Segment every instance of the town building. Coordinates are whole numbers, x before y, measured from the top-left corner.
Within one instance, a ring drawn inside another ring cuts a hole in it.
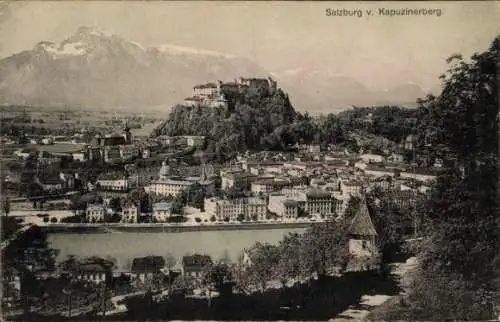
[[[130,144],[126,145],[120,145],[119,148],[120,153],[120,157],[122,161],[127,161],[132,160],[139,157],[140,153],[139,154],[139,149],[136,145]]]
[[[185,136],[187,145],[189,147],[203,147],[203,146],[205,142],[205,137],[203,136]]]
[[[386,161],[384,157],[380,155],[374,154],[363,154],[358,157],[366,163],[383,163]]]
[[[221,186],[223,190],[235,187],[235,188],[239,189],[246,189],[250,186],[252,182],[256,180],[258,176],[242,170],[233,170],[221,173]]]
[[[284,194],[273,194],[269,196],[269,201],[268,210],[276,214],[284,220],[296,219],[298,216],[298,202],[292,199],[287,198]]]
[[[121,172],[107,172],[102,173],[97,177],[96,184],[101,190],[106,191],[112,191],[125,192],[129,190],[129,185],[128,174]]]
[[[110,281],[112,278],[112,263],[108,261],[96,258],[97,259],[90,258],[90,259],[78,262],[77,265],[77,279],[95,283],[97,284],[102,283],[106,283],[106,281]]]
[[[403,143],[403,148],[406,150],[413,150],[415,145],[416,139],[414,135],[408,135],[405,139]]]
[[[13,304],[17,302],[17,301],[21,299],[21,274],[18,270],[13,267],[6,267],[3,269],[2,280],[3,291],[2,294],[2,302],[6,304]]]
[[[305,205],[304,209],[307,213],[311,215],[315,215],[332,216],[335,212],[335,201],[332,197],[330,193],[318,188],[309,188],[305,193]]]
[[[214,197],[210,198],[206,198],[204,203],[205,211],[209,216],[215,216],[216,220],[223,221],[225,220],[234,221],[238,220],[238,215],[243,215],[246,220],[254,219],[259,220],[264,220],[267,213],[267,206],[266,201],[259,198],[251,197],[253,198],[243,198],[230,200],[226,199],[221,199]]]
[[[191,97],[184,99],[184,105],[193,107],[196,106],[204,106],[212,108],[221,107],[227,108],[227,101],[224,95],[224,91],[236,91],[241,92],[244,88],[251,89],[263,88],[269,90],[271,94],[277,90],[277,82],[270,78],[267,79],[263,78],[241,78],[241,77],[233,82],[225,82],[220,81],[197,85],[193,87],[192,93]]]
[[[355,196],[359,196],[362,192],[363,188],[363,184],[359,181],[354,179],[350,179],[346,180],[341,179],[340,182],[340,188],[342,192],[342,194],[346,195]]]
[[[393,152],[387,159],[388,162],[395,163],[403,163],[405,162],[405,158],[404,154],[395,152]]]
[[[13,153],[13,155],[18,157],[24,160],[28,159],[30,156],[34,154],[34,151],[33,151],[29,149],[19,149]]]
[[[74,161],[85,162],[89,159],[88,152],[84,150],[81,151],[73,152],[72,155]]]
[[[159,281],[163,276],[162,270],[165,266],[165,259],[161,256],[145,256],[147,257],[134,258],[132,262],[131,270],[132,276],[132,282],[135,282],[137,286],[142,285],[150,285],[155,283],[155,281]]]
[[[153,193],[157,195],[168,196],[174,197],[179,195],[183,191],[187,190],[194,184],[199,184],[208,192],[213,191],[215,187],[215,183],[213,180],[207,179],[206,174],[202,172],[202,176],[198,177],[194,177],[176,178],[170,176],[170,167],[163,161],[157,180],[153,180],[149,185],[144,188],[147,193]]]
[[[153,181],[149,186],[144,187],[147,193],[153,193],[157,195],[166,196],[170,196],[174,197],[179,196],[181,192],[186,190],[190,188],[193,184],[193,182],[184,180],[166,179],[161,179]]]
[[[384,177],[389,176],[394,177],[396,174],[394,170],[392,169],[387,168],[374,165],[367,165],[363,170],[365,174],[370,175],[376,177]]]
[[[63,191],[65,183],[66,182],[61,179],[61,174],[51,173],[39,173],[39,174],[35,176],[35,183],[37,183],[45,192],[50,193],[59,193]]]
[[[133,202],[131,201],[126,201],[121,207],[121,214],[120,212],[121,218],[121,222],[124,223],[136,223],[138,222],[138,218],[140,214],[140,210],[138,206]]]
[[[195,255],[187,255],[182,258],[182,266],[181,271],[183,276],[188,276],[196,278],[201,278],[204,268],[213,264],[212,259],[207,255],[193,254]]]
[[[407,171],[403,171],[400,173],[400,177],[405,178],[410,178],[423,182],[432,182],[436,181],[438,173],[437,171],[433,171],[428,169],[408,169]]]
[[[283,188],[290,185],[290,181],[286,180],[272,178],[270,179],[257,179],[257,181],[251,183],[251,192],[255,194],[256,195],[264,194],[268,194],[272,192],[281,190]]]
[[[153,204],[152,209],[153,210],[152,217],[154,222],[167,222],[170,217],[171,217],[172,213],[172,204],[167,202],[159,202]]]
[[[106,213],[106,208],[102,205],[89,205],[86,210],[86,221],[90,223],[93,223],[104,222],[105,217]]]

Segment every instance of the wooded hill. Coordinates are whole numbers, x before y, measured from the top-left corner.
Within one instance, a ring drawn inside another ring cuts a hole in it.
[[[417,110],[393,106],[353,108],[337,115],[331,114],[314,118],[307,113],[301,114],[294,109],[288,95],[280,89],[273,93],[269,92],[266,88],[250,88],[239,91],[233,91],[225,90],[224,94],[228,101],[228,108],[211,108],[204,106],[193,107],[180,105],[175,106],[165,121],[153,131],[152,136],[166,135],[170,136],[189,135],[206,136],[207,142],[206,151],[220,154],[248,150],[284,150],[297,143],[312,144],[345,144],[357,148],[351,134],[355,132],[383,137],[398,144],[406,135],[414,134],[417,117]]]

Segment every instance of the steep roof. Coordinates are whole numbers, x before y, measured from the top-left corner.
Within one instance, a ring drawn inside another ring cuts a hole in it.
[[[350,227],[349,228],[349,232],[351,235],[370,236],[376,236],[378,235],[376,231],[375,227],[371,219],[369,210],[365,199],[360,201],[357,208],[353,218],[352,218]]]
[[[182,264],[185,268],[192,269],[200,269],[204,267],[205,266],[212,264],[212,259],[207,255],[193,254],[195,255],[188,255],[184,256],[182,260]]]
[[[306,191],[306,193],[307,197],[318,198],[323,198],[330,197],[331,195],[331,194],[321,189],[317,188],[311,188]]]
[[[131,269],[133,273],[146,272],[157,271],[164,267],[165,265],[165,261],[163,257],[159,256],[145,256],[147,257],[134,258],[132,263],[132,267]]]

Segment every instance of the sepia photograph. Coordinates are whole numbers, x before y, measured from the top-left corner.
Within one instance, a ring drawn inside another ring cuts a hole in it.
[[[42,1],[0,1],[0,135],[1,321],[441,321],[500,321],[500,205],[499,140],[500,2],[489,1]]]

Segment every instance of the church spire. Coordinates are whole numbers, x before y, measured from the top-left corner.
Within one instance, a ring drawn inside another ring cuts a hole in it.
[[[167,179],[170,173],[170,169],[165,160],[164,162],[163,160],[161,168],[159,172],[159,178],[162,179]]]

